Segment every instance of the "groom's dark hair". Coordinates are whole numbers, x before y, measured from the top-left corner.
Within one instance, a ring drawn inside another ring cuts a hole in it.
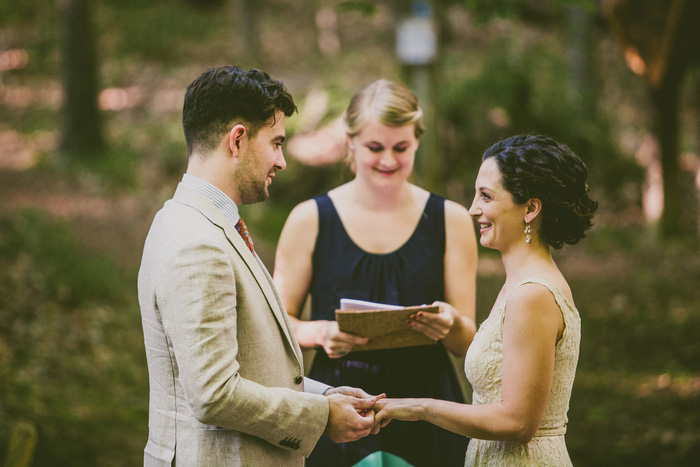
[[[280,111],[290,117],[297,109],[292,96],[281,81],[274,80],[265,72],[255,69],[245,71],[235,66],[224,66],[207,70],[194,80],[188,87],[185,95],[183,109],[183,128],[189,154],[201,149],[208,151],[216,147],[225,133],[238,123],[245,125],[252,138],[260,128],[267,124],[274,125],[276,112]]]

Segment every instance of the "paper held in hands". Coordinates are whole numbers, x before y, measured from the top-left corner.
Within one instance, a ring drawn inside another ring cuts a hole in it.
[[[340,299],[340,309],[336,309],[336,319],[341,331],[360,336],[371,338],[367,344],[360,344],[353,346],[352,351],[358,351],[397,348],[411,346],[435,344],[435,342],[419,332],[411,329],[407,326],[406,322],[411,315],[419,311],[435,313],[439,312],[439,307],[431,305],[410,306],[406,307],[351,299]]]

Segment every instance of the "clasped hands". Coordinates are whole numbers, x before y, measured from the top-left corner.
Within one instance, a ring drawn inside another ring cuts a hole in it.
[[[344,386],[329,389],[326,393],[329,403],[329,419],[324,434],[337,443],[356,441],[371,434],[376,434],[393,419],[413,420],[410,410],[414,405],[404,403],[411,399],[387,399],[385,394],[371,396],[362,389]]]
[[[451,305],[447,303],[437,301],[432,304],[439,305],[439,313],[419,312],[412,314],[406,322],[408,327],[423,334],[432,340],[436,342],[444,338],[449,332],[455,321],[454,314],[457,313]],[[366,344],[369,339],[340,331],[337,321],[322,321],[323,325],[321,344],[324,350],[330,358],[341,358],[350,352],[355,345],[360,344]]]

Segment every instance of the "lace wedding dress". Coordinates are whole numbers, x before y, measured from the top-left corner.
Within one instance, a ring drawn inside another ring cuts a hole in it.
[[[567,422],[567,412],[579,354],[580,334],[580,318],[577,311],[568,301],[561,290],[554,284],[539,279],[530,279],[520,283],[516,287],[526,283],[537,283],[547,288],[553,295],[563,315],[565,326],[563,334],[555,349],[555,362],[552,386],[547,407],[540,426],[534,438],[527,444],[512,442],[471,439],[466,453],[465,466],[572,466],[571,461],[569,457],[564,438]],[[495,403],[501,401],[503,327],[506,299],[502,305],[492,311],[488,318],[482,323],[466,355],[465,364],[466,376],[473,388],[473,404]]]

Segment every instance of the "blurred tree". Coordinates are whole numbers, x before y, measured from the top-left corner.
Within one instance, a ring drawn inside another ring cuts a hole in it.
[[[4,465],[7,467],[29,467],[33,464],[35,450],[37,442],[37,430],[34,424],[27,420],[20,420],[14,424],[9,442]]]
[[[185,2],[195,7],[207,9],[208,8],[218,8],[223,6],[227,0],[185,0]]]
[[[654,128],[660,147],[664,197],[663,212],[660,223],[660,232],[663,237],[698,238],[698,209],[697,190],[686,179],[690,176],[681,169],[679,154],[679,119],[681,90],[690,67],[700,65],[700,50],[697,46],[700,41],[700,3],[696,0],[673,0],[660,2],[653,0],[603,0],[603,11],[623,46],[628,64],[634,72],[643,76],[648,85],[654,112]]]
[[[578,6],[568,6],[566,10],[567,26],[567,56],[569,64],[569,97],[574,105],[579,108],[586,118],[595,118],[597,101],[593,73],[595,69],[593,53],[594,47],[594,18],[592,12]]]
[[[237,5],[240,16],[239,21],[243,29],[242,37],[245,43],[244,46],[248,58],[252,60],[262,61],[261,47],[257,22],[258,15],[257,10],[258,6],[255,0],[237,0]]]
[[[69,154],[80,156],[92,155],[104,148],[102,132],[101,118],[97,103],[98,83],[98,69],[96,53],[96,43],[93,30],[92,15],[95,0],[61,0],[64,31],[63,54],[64,122],[61,149]]]

